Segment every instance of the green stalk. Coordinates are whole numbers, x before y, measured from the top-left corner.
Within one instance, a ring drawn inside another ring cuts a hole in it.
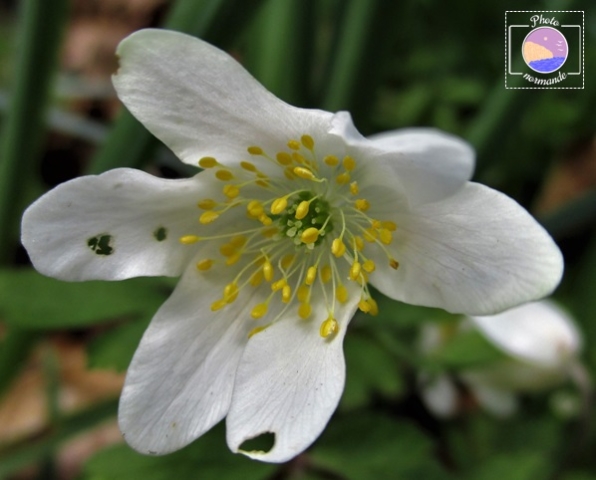
[[[228,46],[236,38],[242,28],[255,13],[262,0],[247,0],[241,3],[234,0],[179,0],[174,6],[163,28],[180,31],[201,37],[220,46]],[[87,173],[96,174],[117,167],[127,167],[140,168],[149,159],[159,143],[127,110],[123,109],[103,145],[93,158]]]
[[[38,335],[30,331],[17,328],[9,328],[0,345],[0,400],[5,390],[9,387],[12,381],[20,371],[21,366],[27,358],[31,350],[38,338]]]
[[[399,17],[400,2],[392,2],[381,0],[345,0],[343,12],[340,16],[340,24],[330,56],[331,60],[327,72],[322,79],[324,94],[321,107],[327,111],[349,110],[360,130],[365,133],[371,121],[370,115],[373,110],[372,106],[392,44],[399,30],[394,25],[395,19]]]
[[[23,0],[22,4],[19,46],[10,104],[7,115],[4,120],[0,148],[0,264],[6,264],[10,262],[20,219],[22,212],[18,206],[22,203],[23,184],[34,169],[45,129],[44,113],[47,106],[63,31],[67,16],[67,0],[40,1],[36,0]]]
[[[308,106],[308,93],[311,79],[314,38],[314,5],[312,0],[269,0],[264,7],[253,29],[251,47],[247,53],[247,64],[252,74],[271,92],[291,104],[301,106]]]

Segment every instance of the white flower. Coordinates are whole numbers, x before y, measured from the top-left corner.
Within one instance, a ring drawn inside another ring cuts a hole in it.
[[[118,169],[101,175],[78,178],[49,192],[26,210],[21,237],[38,271],[65,280],[122,279],[136,276],[183,275],[174,293],[158,312],[144,336],[129,369],[120,404],[119,422],[129,444],[143,453],[166,453],[183,447],[227,416],[227,442],[234,452],[248,439],[265,432],[275,433],[275,444],[269,452],[243,452],[252,457],[273,462],[284,462],[307,448],[323,429],[337,405],[344,385],[343,337],[355,309],[377,313],[367,282],[394,299],[471,314],[488,314],[548,294],[561,279],[562,255],[546,232],[514,200],[484,186],[468,182],[473,169],[473,152],[464,141],[430,130],[395,131],[367,140],[356,131],[348,114],[292,108],[269,93],[227,54],[197,39],[174,32],[147,29],[131,35],[119,45],[120,69],[113,81],[120,98],[141,122],[186,162],[206,169],[189,180],[163,180],[132,169]]]
[[[526,304],[493,316],[470,317],[463,325],[463,331],[470,327],[474,328],[508,357],[486,366],[465,370],[457,374],[457,378],[468,388],[480,405],[493,414],[504,417],[512,414],[517,409],[517,393],[543,390],[557,385],[570,378],[581,348],[581,337],[572,319],[552,302],[543,301]],[[421,378],[422,389],[421,394],[426,404],[437,416],[448,417],[457,413],[459,396],[452,380],[446,374],[431,378],[424,374]],[[436,325],[427,325],[422,334],[422,350],[430,355],[450,339],[443,335],[440,327]]]

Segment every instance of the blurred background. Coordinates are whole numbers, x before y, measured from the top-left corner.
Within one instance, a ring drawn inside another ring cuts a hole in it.
[[[65,0],[3,0],[0,9],[0,479],[187,479],[324,480],[361,479],[596,480],[596,423],[591,383],[596,367],[596,7],[592,0],[478,2],[469,0]],[[148,322],[175,286],[175,279],[145,278],[116,282],[65,283],[36,274],[18,240],[20,216],[27,205],[57,184],[82,175],[128,165],[168,178],[190,176],[197,171],[182,164],[121,107],[109,80],[116,67],[115,46],[128,34],[143,27],[163,27],[191,33],[228,51],[273,93],[297,106],[350,111],[362,134],[413,126],[432,126],[463,137],[475,146],[478,157],[474,180],[505,192],[526,207],[553,236],[565,255],[566,273],[553,298],[576,324],[584,347],[572,349],[572,360],[558,376],[531,389],[508,386],[517,408],[493,410],[468,380],[471,373],[508,362],[507,353],[478,330],[464,327],[457,316],[382,299],[379,317],[355,316],[346,339],[347,385],[339,408],[321,438],[306,452],[285,465],[265,465],[228,452],[222,424],[180,452],[162,457],[143,457],[124,445],[115,422],[118,396],[127,366]],[[504,82],[504,23],[506,10],[584,10],[585,87],[581,89],[506,90]],[[451,385],[428,392],[438,379]]]

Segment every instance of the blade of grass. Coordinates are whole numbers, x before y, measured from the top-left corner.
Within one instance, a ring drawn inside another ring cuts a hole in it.
[[[394,41],[397,30],[393,24],[399,15],[400,2],[389,2],[382,0],[351,0],[341,4],[343,10],[340,14],[340,24],[333,47],[330,52],[330,61],[327,73],[323,76],[324,92],[321,108],[330,111],[349,110],[360,130],[366,134],[370,124],[370,116],[377,88],[381,79],[386,58]]]
[[[262,0],[251,0],[240,2],[233,0],[179,0],[174,6],[163,27],[198,36],[222,47],[228,46],[240,33],[242,28],[256,12],[257,8],[261,5]],[[138,168],[145,164],[159,143],[127,110],[123,109],[100,150],[96,153],[87,170],[91,174],[97,174],[115,167],[134,167]]]
[[[294,105],[307,106],[312,67],[314,29],[315,23],[313,18],[314,4],[312,0],[269,0],[264,6],[253,28],[250,47],[247,52],[247,65],[252,74],[269,90],[282,99]]]
[[[14,206],[21,204],[22,185],[34,167],[45,129],[44,113],[48,103],[54,71],[68,10],[66,0],[45,1],[25,0],[21,4],[21,24],[18,55],[9,109],[4,121],[2,135],[0,141],[0,264],[6,264],[12,259],[13,245],[16,241],[19,220],[22,212]]]

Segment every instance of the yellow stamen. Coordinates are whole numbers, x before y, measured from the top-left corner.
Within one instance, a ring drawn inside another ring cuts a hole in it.
[[[204,259],[197,262],[196,267],[198,270],[203,271],[208,271],[212,266],[214,262],[210,259]]]
[[[270,325],[267,325],[263,326],[259,326],[254,328],[249,332],[248,337],[249,339],[253,336],[260,332],[265,330]]]
[[[198,163],[200,167],[205,168],[212,168],[218,164],[218,163],[215,158],[211,157],[204,157],[200,159]]]
[[[266,281],[270,282],[273,278],[274,274],[274,270],[272,265],[268,260],[264,263],[263,268],[263,273]]]
[[[287,201],[287,197],[281,197],[274,200],[270,208],[271,213],[275,215],[281,214],[287,207],[288,202]]]
[[[359,302],[358,307],[362,312],[366,313],[370,312],[371,308],[371,306],[366,299],[361,299]]]
[[[291,300],[291,288],[289,285],[285,285],[282,289],[282,302],[287,303]]]
[[[354,281],[357,280],[361,272],[361,265],[358,261],[354,261],[350,269],[349,276],[350,279]]]
[[[355,208],[360,211],[364,212],[368,210],[370,207],[370,203],[365,199],[358,199],[354,202],[355,204]]]
[[[234,178],[232,173],[230,171],[226,170],[218,170],[215,175],[219,180],[224,181],[228,181]]]
[[[335,238],[332,243],[331,251],[337,258],[341,257],[345,254],[346,248],[345,244],[343,242],[340,238]]]
[[[325,156],[323,160],[325,164],[329,165],[330,166],[336,166],[339,164],[339,160],[336,156],[332,155],[327,155],[329,156]]]
[[[356,166],[356,162],[353,158],[349,156],[345,156],[343,160],[343,165],[346,171],[352,171],[354,170]]]
[[[243,247],[246,243],[248,239],[243,235],[237,235],[233,237],[232,238],[229,243],[234,246],[234,247],[239,248]]]
[[[296,210],[295,218],[300,220],[301,219],[302,219],[308,214],[310,202],[308,201],[302,201],[298,206]]]
[[[376,267],[375,263],[371,259],[367,260],[362,264],[362,268],[368,273],[371,273],[375,271]]]
[[[272,224],[273,222],[273,220],[268,216],[264,213],[262,213],[259,217],[258,219],[264,226],[268,226]]]
[[[229,184],[228,184],[223,187],[223,192],[225,196],[231,199],[235,198],[240,194],[240,190],[237,186]]]
[[[292,170],[294,174],[300,178],[309,180],[313,180],[315,177],[313,173],[309,170],[307,168],[301,167],[296,167]]]
[[[322,323],[320,329],[320,333],[321,337],[326,338],[330,337],[332,335],[336,334],[339,329],[338,323],[333,317],[329,316],[327,320]]]
[[[355,236],[354,239],[356,250],[361,251],[364,249],[365,243],[364,245],[364,240],[359,236]]]
[[[370,310],[369,313],[374,316],[378,315],[379,311],[377,302],[371,297],[370,296],[367,300],[370,306]]]
[[[251,146],[247,148],[248,153],[252,155],[262,155],[263,153],[263,151],[261,147],[255,146]]]
[[[319,231],[318,229],[314,227],[310,227],[303,231],[301,235],[301,241],[304,243],[308,244],[316,242],[319,236]]]
[[[306,285],[312,285],[314,282],[316,278],[317,271],[317,267],[316,266],[312,266],[308,268],[305,281]]]
[[[207,224],[211,223],[216,220],[219,216],[219,213],[212,211],[205,211],[200,217],[199,222],[202,224]]]
[[[236,283],[232,282],[232,283],[227,284],[224,289],[224,293],[223,297],[226,302],[228,303],[232,303],[237,297],[239,292],[238,287]]]
[[[199,201],[197,205],[199,209],[206,210],[212,210],[217,204],[218,203],[211,199],[204,199],[200,201]]]
[[[285,286],[287,285],[287,282],[285,278],[284,278],[272,283],[271,287],[272,291],[276,291],[280,290]]]
[[[358,185],[356,181],[355,181],[350,184],[350,191],[352,195],[356,195],[359,193],[359,189]]]
[[[336,177],[336,183],[340,185],[344,185],[348,183],[349,183],[351,178],[349,173],[348,172],[344,172]]]
[[[255,165],[251,163],[246,161],[242,161],[240,164],[243,169],[248,171],[251,172],[256,172],[257,170],[256,166]]]
[[[382,243],[386,245],[389,245],[392,241],[392,232],[385,228],[381,228],[379,231],[379,238]]]
[[[390,260],[390,267],[396,270],[397,270],[399,266],[399,262],[392,258]]]
[[[286,270],[292,265],[295,259],[295,255],[291,254],[287,254],[282,258],[280,263],[282,268]]]
[[[308,301],[310,290],[306,285],[301,285],[298,289],[296,294],[299,301],[304,303]]]
[[[181,244],[188,245],[193,244],[199,241],[201,237],[194,235],[185,235],[181,237],[180,236],[179,240]]]
[[[232,256],[236,251],[236,247],[231,244],[228,243],[221,245],[219,249],[220,252],[223,256],[228,257]]]
[[[291,164],[292,162],[292,158],[290,154],[286,152],[279,152],[276,156],[277,161],[282,165],[286,166]]]
[[[264,276],[262,270],[258,270],[252,274],[249,281],[251,286],[255,287],[259,286],[262,282],[264,278]]]
[[[233,265],[239,261],[242,255],[242,252],[235,252],[235,253],[228,257],[226,261],[226,265],[230,266]]]
[[[339,285],[336,290],[336,299],[341,303],[345,303],[348,299],[348,292],[345,286],[343,285]]]
[[[268,305],[265,303],[262,303],[258,304],[253,308],[251,312],[251,316],[253,319],[257,319],[261,318],[266,314],[268,309]]]
[[[394,222],[390,221],[383,221],[382,223],[381,221],[381,226],[386,229],[392,232],[396,230],[397,226]]]
[[[211,309],[212,311],[216,311],[219,310],[227,305],[227,301],[224,299],[219,299],[211,304]]]
[[[327,283],[331,280],[332,274],[332,270],[330,266],[329,265],[325,265],[321,270],[320,276],[323,283]]]
[[[301,142],[304,147],[312,151],[314,147],[314,142],[313,138],[309,135],[302,135],[301,138]]]
[[[293,150],[299,150],[301,146],[300,142],[299,142],[296,140],[289,140],[287,144],[288,147]]]
[[[301,319],[306,319],[310,316],[311,312],[311,305],[308,303],[301,303],[298,309],[298,313]]]

